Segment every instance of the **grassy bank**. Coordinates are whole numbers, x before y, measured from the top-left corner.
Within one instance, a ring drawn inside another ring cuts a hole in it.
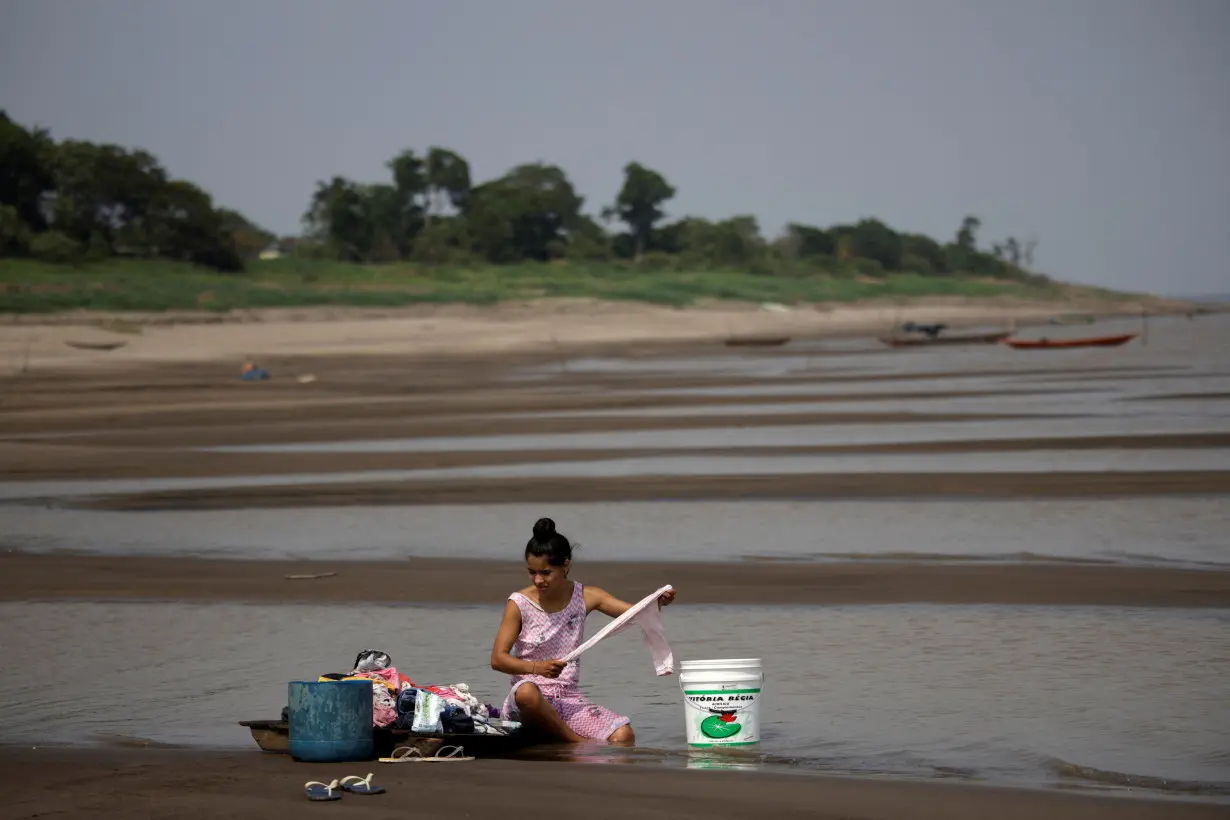
[[[511,300],[551,297],[582,297],[683,306],[700,300],[797,303],[841,302],[934,296],[1011,297],[1060,300],[1071,297],[1114,300],[1121,294],[1057,284],[1031,284],[960,277],[924,277],[911,274],[851,278],[822,275],[787,277],[718,270],[686,272],[653,270],[625,265],[542,264],[475,268],[423,268],[404,265],[365,265],[287,259],[252,263],[243,274],[222,274],[189,265],[155,261],[110,261],[74,267],[19,260],[0,260],[0,313],[43,313],[83,309],[110,311],[214,310],[316,306],[393,307],[425,303],[493,304]]]

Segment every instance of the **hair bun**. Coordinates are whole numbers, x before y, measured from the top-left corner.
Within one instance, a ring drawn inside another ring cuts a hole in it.
[[[540,542],[544,542],[550,539],[556,532],[554,520],[547,518],[540,518],[534,525],[532,530],[534,539]]]

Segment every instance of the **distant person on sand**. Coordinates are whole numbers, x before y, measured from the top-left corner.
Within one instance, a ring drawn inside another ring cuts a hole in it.
[[[265,370],[252,361],[248,359],[241,368],[240,379],[246,381],[269,380],[270,374]]]
[[[579,659],[568,663],[558,660],[582,644],[586,615],[595,609],[615,619],[633,606],[596,587],[584,586],[568,579],[573,548],[567,538],[556,531],[554,521],[545,517],[534,524],[532,538],[525,547],[525,560],[533,584],[509,596],[494,645],[491,660],[492,669],[513,675],[513,687],[505,706],[505,717],[515,714],[527,727],[571,743],[602,740],[631,746],[635,738],[628,718],[589,701],[579,690]],[[659,607],[670,604],[676,595],[672,589],[658,599]]]

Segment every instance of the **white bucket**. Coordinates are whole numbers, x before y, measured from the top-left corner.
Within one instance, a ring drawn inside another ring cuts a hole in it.
[[[761,659],[719,659],[709,660],[681,661],[679,674],[680,686],[684,696],[687,742],[690,747],[703,748],[753,745],[759,742],[760,700],[763,677]]]

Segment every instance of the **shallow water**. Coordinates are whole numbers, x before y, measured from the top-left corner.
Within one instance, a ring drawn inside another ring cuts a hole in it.
[[[587,503],[541,505],[456,505],[265,509],[130,513],[0,504],[0,548],[37,552],[66,551],[97,554],[278,559],[398,559],[411,556],[514,560],[533,520],[548,511],[581,546],[586,559],[624,561],[723,561],[749,559],[838,560],[1072,560],[1230,567],[1230,507],[1223,498],[1160,498],[951,501],[716,501]]]
[[[1230,671],[1230,616],[1221,612],[1087,607],[1074,608],[958,607],[915,605],[842,607],[678,607],[667,612],[666,623],[677,658],[762,656],[767,672],[760,765],[823,771],[933,777],[958,776],[998,783],[1057,784],[1066,764],[1112,773],[1160,778],[1230,795],[1230,712],[1224,690]],[[0,673],[0,742],[99,742],[122,737],[186,744],[247,746],[252,742],[237,720],[276,718],[285,701],[286,681],[344,670],[359,649],[371,646],[389,651],[399,669],[421,683],[467,682],[486,701],[503,701],[506,679],[485,666],[501,607],[420,607],[191,605],[59,603],[0,604],[5,662]],[[627,633],[599,646],[584,658],[584,687],[591,697],[632,718],[643,754],[683,752],[683,709],[676,677],[656,678],[641,640]],[[590,635],[606,619],[592,617]]]
[[[549,477],[610,478],[648,476],[787,475],[962,473],[966,474],[1230,470],[1230,447],[1201,449],[1040,450],[1008,453],[809,455],[754,456],[683,456],[604,459],[589,461],[542,462],[415,470],[383,470],[305,474],[151,479],[115,479],[0,483],[0,498],[9,500],[182,490],[420,480],[452,480]]]

